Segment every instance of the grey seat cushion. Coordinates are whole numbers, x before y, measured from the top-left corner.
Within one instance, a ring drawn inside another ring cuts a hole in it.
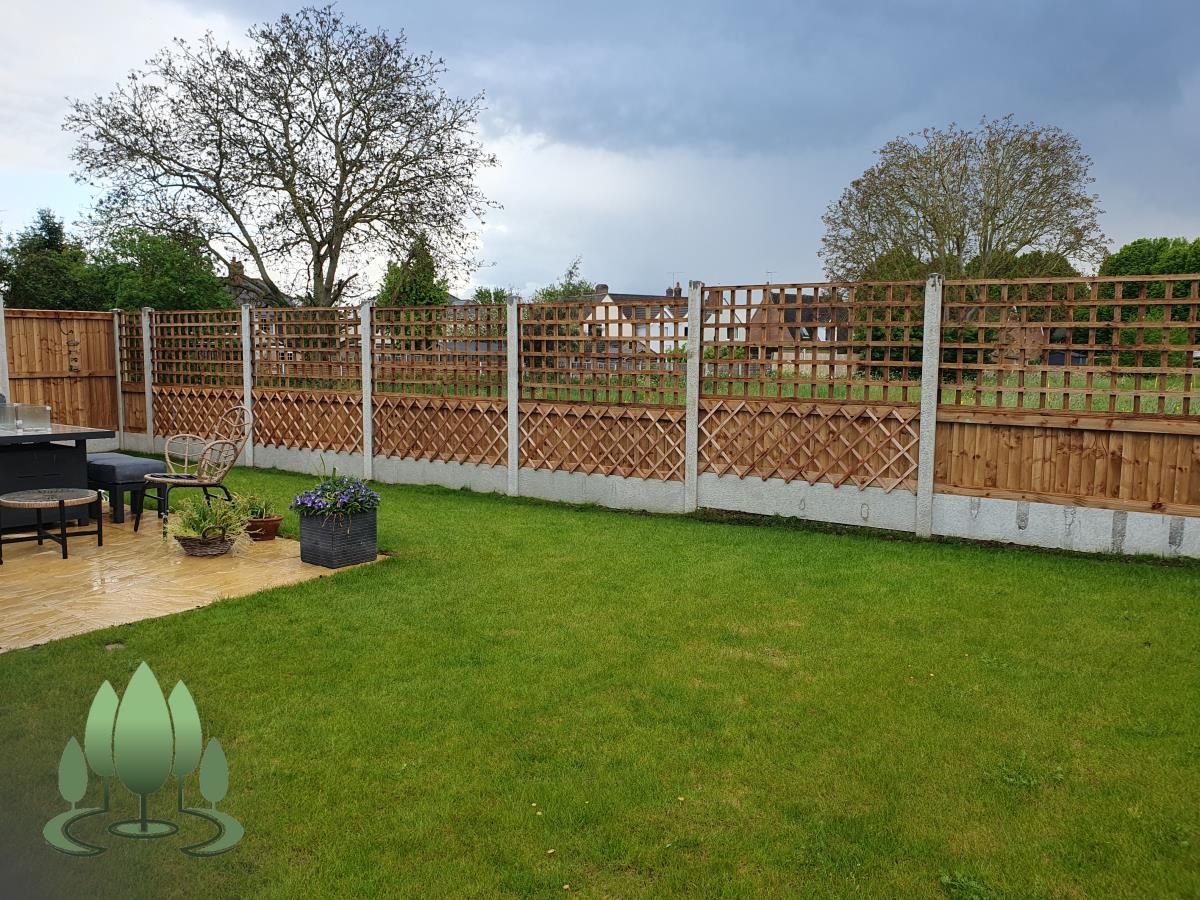
[[[149,459],[110,452],[88,453],[88,480],[92,481],[116,484],[141,483],[145,475],[164,471],[163,460]]]

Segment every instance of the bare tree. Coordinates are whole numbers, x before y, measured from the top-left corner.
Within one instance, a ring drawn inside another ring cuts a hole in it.
[[[325,7],[310,8],[249,30],[246,50],[219,44],[210,32],[196,46],[179,39],[108,95],[74,103],[63,127],[79,136],[74,156],[81,178],[108,190],[100,210],[115,221],[204,234],[213,253],[226,263],[233,254],[249,257],[277,300],[285,294],[276,280],[281,274],[302,285],[313,305],[332,305],[353,294],[355,274],[343,275],[350,262],[372,254],[402,257],[417,234],[424,234],[447,266],[469,265],[474,235],[466,223],[490,206],[476,186],[477,171],[496,162],[473,137],[483,97],[453,98],[438,86],[445,67],[440,59],[408,53],[403,33],[368,32]]]
[[[1074,137],[1058,128],[1015,123],[1010,115],[999,119],[983,119],[976,130],[929,128],[889,142],[878,153],[879,161],[851,184],[823,215],[826,228],[820,251],[830,278],[852,281],[885,269],[939,271],[950,276],[986,277],[999,273],[1020,254],[1033,250],[1083,264],[1097,264],[1106,252],[1107,239],[1100,230],[1098,196],[1089,192],[1091,160]]]

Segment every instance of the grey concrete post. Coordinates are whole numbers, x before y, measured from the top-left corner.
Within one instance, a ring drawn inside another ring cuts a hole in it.
[[[14,402],[11,391],[8,355],[8,346],[5,321],[5,298],[4,291],[0,289],[0,394],[4,395],[8,402]]]
[[[144,306],[141,310],[141,323],[144,389],[145,415],[148,445],[152,451],[154,447],[155,432],[154,425],[153,390],[152,343],[151,320],[152,309]]]
[[[363,478],[370,480],[373,476],[373,360],[374,336],[372,306],[369,301],[360,305],[360,339],[363,434],[362,452],[363,456]]]
[[[254,442],[253,383],[253,368],[254,348],[252,328],[252,309],[249,303],[243,303],[241,307],[241,331],[243,404],[247,411],[248,429],[247,439],[243,452],[243,465],[254,467]]]
[[[685,418],[685,454],[684,513],[694,512],[698,505],[698,425],[703,326],[702,307],[703,282],[692,280],[689,284],[688,307],[688,330],[686,348]]]
[[[124,402],[122,386],[123,379],[121,355],[121,325],[123,312],[119,309],[112,309],[113,323],[114,374],[117,420],[117,433],[118,449],[124,450],[125,446],[125,419]]]
[[[924,302],[920,417],[919,424],[919,448],[914,530],[917,536],[927,538],[932,535],[936,427],[940,388],[939,378],[942,310],[943,275],[933,274],[927,279]]]
[[[519,418],[520,383],[519,373],[521,336],[520,331],[519,302],[517,297],[509,296],[507,303],[507,386],[506,390],[507,406],[507,493],[511,496],[517,496],[519,492],[519,473],[520,451]]]

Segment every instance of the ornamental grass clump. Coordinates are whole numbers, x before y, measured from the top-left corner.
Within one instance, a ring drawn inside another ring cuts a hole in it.
[[[169,530],[174,537],[203,538],[216,532],[230,538],[236,538],[245,532],[244,520],[240,510],[236,504],[220,500],[209,503],[198,497],[185,499],[171,514]]]
[[[380,505],[380,495],[369,487],[360,479],[348,476],[340,476],[335,473],[317,485],[296,495],[289,508],[295,510],[302,517],[340,518],[374,510]]]

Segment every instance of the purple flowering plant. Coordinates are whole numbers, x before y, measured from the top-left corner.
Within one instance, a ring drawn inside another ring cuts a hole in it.
[[[289,507],[303,517],[341,517],[376,509],[382,500],[379,493],[371,489],[360,479],[349,476],[339,475],[335,472],[317,485],[296,495]]]

